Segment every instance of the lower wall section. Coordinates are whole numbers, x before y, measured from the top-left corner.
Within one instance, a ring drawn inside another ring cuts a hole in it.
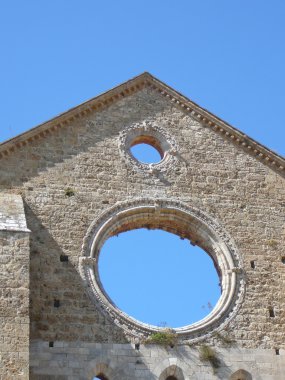
[[[32,341],[30,348],[30,380],[92,380],[96,375],[108,380],[166,380],[170,375],[179,380],[208,380],[213,379],[228,380],[280,380],[284,379],[285,367],[285,352],[281,350],[278,356],[274,350],[255,350],[232,348],[216,348],[219,365],[218,369],[213,369],[209,362],[204,362],[200,360],[198,347],[179,346],[172,348],[150,345],[141,345],[137,351],[133,344],[109,344],[74,342],[54,342]]]

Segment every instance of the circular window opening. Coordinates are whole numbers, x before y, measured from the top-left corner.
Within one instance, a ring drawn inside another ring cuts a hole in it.
[[[211,257],[203,250],[197,246],[190,245],[188,239],[182,240],[177,235],[161,230],[149,230],[141,228],[118,234],[108,239],[102,247],[99,258],[99,273],[101,282],[106,292],[119,309],[138,320],[151,325],[163,327],[167,326],[174,328],[191,324],[202,319],[211,312],[221,295],[219,283],[219,277]]]
[[[159,152],[155,148],[148,144],[143,143],[135,145],[131,148],[131,152],[135,159],[137,159],[139,162],[148,164],[160,162],[162,158]]]
[[[87,290],[97,307],[118,326],[131,336],[136,337],[146,337],[155,332],[161,331],[164,327],[156,326],[160,322],[175,326],[180,323],[168,321],[153,321],[156,325],[146,324],[119,309],[109,296],[103,286],[99,273],[100,252],[107,241],[114,236],[139,229],[156,230],[162,230],[179,236],[187,242],[200,247],[212,257],[221,285],[221,293],[216,305],[208,298],[209,303],[208,307],[209,311],[208,315],[198,321],[175,329],[179,338],[186,339],[199,338],[208,332],[212,332],[223,322],[228,323],[236,314],[242,302],[245,292],[243,273],[238,252],[233,241],[220,224],[200,210],[186,205],[181,202],[164,199],[148,199],[142,198],[117,204],[97,218],[91,225],[85,237],[79,264],[79,270]],[[145,282],[145,275],[153,264],[153,257],[151,257],[141,279],[136,277],[134,281]],[[166,272],[164,276],[172,284],[179,280],[182,275],[175,276],[171,273]],[[171,298],[168,292],[168,303],[174,310],[173,299],[180,297],[180,291]],[[113,275],[117,284],[125,275],[117,270]],[[141,239],[133,248],[134,253],[145,239]],[[186,305],[189,301],[190,295],[188,294],[183,300]],[[186,314],[185,310],[181,311],[177,309],[177,314]],[[200,292],[196,282],[193,288]],[[156,271],[163,272],[160,265]],[[179,250],[176,248],[172,251],[179,254]],[[185,278],[190,277],[188,269]],[[162,262],[167,260],[163,254]],[[125,266],[131,266],[130,260]],[[204,278],[208,278],[208,273],[205,273]],[[146,262],[145,255],[141,261]],[[112,267],[117,267],[112,263]],[[156,274],[152,275],[156,278]]]
[[[131,144],[130,150],[134,158],[140,162],[149,164],[154,163],[154,164],[159,162],[164,158],[164,153],[162,148],[158,140],[152,136],[140,135],[133,140]]]

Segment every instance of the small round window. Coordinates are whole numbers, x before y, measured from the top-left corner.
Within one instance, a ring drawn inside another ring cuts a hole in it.
[[[150,123],[144,123],[142,124],[136,124],[124,130],[120,133],[119,144],[124,159],[131,165],[137,169],[146,172],[152,173],[163,172],[165,173],[169,170],[175,168],[173,167],[179,163],[176,155],[178,148],[174,140],[163,128],[153,125]],[[155,165],[155,169],[151,166]]]
[[[156,139],[151,136],[139,136],[131,142],[131,147],[130,149],[131,153],[136,160],[142,163],[150,164],[154,164],[158,163],[163,159],[164,153],[159,143]]]

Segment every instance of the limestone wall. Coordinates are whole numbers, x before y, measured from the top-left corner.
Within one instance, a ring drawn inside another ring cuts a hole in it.
[[[31,336],[32,342],[40,342],[42,355],[54,361],[48,342],[59,342],[65,347],[73,347],[76,355],[89,344],[93,347],[97,344],[127,344],[130,338],[109,318],[98,309],[86,293],[85,286],[79,273],[79,263],[84,239],[91,224],[111,207],[136,198],[177,200],[190,207],[194,207],[206,213],[225,229],[234,242],[240,255],[246,292],[238,313],[227,325],[227,331],[240,349],[262,349],[274,356],[275,349],[284,350],[285,301],[284,296],[285,276],[284,253],[284,211],[285,179],[255,158],[245,152],[243,147],[235,145],[187,114],[166,98],[148,87],[130,96],[123,98],[101,111],[96,111],[76,119],[68,125],[55,130],[44,138],[20,146],[9,156],[1,159],[0,174],[0,189],[12,193],[20,193],[24,200],[28,228],[32,231],[30,242],[31,253],[30,302]],[[124,144],[124,131],[157,126],[170,142],[173,156],[161,170],[147,169],[133,162]],[[48,368],[34,355],[33,371],[40,374],[40,368]],[[207,335],[206,344],[215,344],[215,339]],[[233,368],[239,368],[236,361],[232,362]],[[270,309],[274,309],[274,317],[270,316]],[[70,377],[75,373],[70,369]],[[273,358],[273,363],[280,358]]]
[[[134,345],[128,344],[107,344],[80,342],[69,343],[60,341],[55,343],[54,347],[48,347],[48,342],[34,341],[31,345],[31,365],[33,374],[29,379],[34,380],[91,380],[96,376],[100,374],[111,380],[164,380],[168,376],[173,375],[179,380],[212,380],[216,379],[229,380],[245,379],[264,380],[283,380],[285,368],[284,351],[281,351],[280,355],[276,355],[274,350],[239,349],[234,347],[216,349],[219,364],[218,368],[213,368],[210,363],[201,361],[198,348],[185,346],[173,348],[148,345],[141,345],[139,350],[134,350]],[[245,371],[252,377],[245,378],[241,377],[234,378],[230,376],[241,369]]]
[[[13,379],[27,379],[29,372],[29,268],[29,234],[26,226],[22,200],[20,196],[4,194],[0,194],[0,378],[4,380]]]

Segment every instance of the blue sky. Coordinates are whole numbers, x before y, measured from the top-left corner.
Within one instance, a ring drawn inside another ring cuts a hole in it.
[[[10,0],[1,2],[0,25],[1,58],[0,62],[1,130],[0,139],[4,140],[36,125],[144,71],[148,71],[201,105],[274,150],[284,155],[285,117],[283,110],[285,99],[285,42],[285,4],[283,0],[241,0],[237,1],[219,0],[203,0],[199,1],[183,0],[172,1],[168,0],[123,0],[119,1],[73,0]]]
[[[281,155],[285,155],[285,115],[283,111],[285,102],[285,1],[245,0],[234,1],[222,0],[178,1],[162,0],[153,1],[147,0],[107,0],[103,1],[89,0],[24,0],[1,1],[0,12],[0,44],[1,48],[0,71],[1,120],[0,129],[0,142],[31,128],[80,103],[143,72],[148,71],[207,109]]]
[[[210,257],[201,248],[192,246],[187,239],[182,240],[176,235],[160,230],[153,230],[139,229],[120,234],[108,239],[100,252],[99,267],[99,274],[105,290],[118,307],[142,322],[163,327],[179,327],[196,322],[208,314],[214,307],[220,296],[219,278]]]

